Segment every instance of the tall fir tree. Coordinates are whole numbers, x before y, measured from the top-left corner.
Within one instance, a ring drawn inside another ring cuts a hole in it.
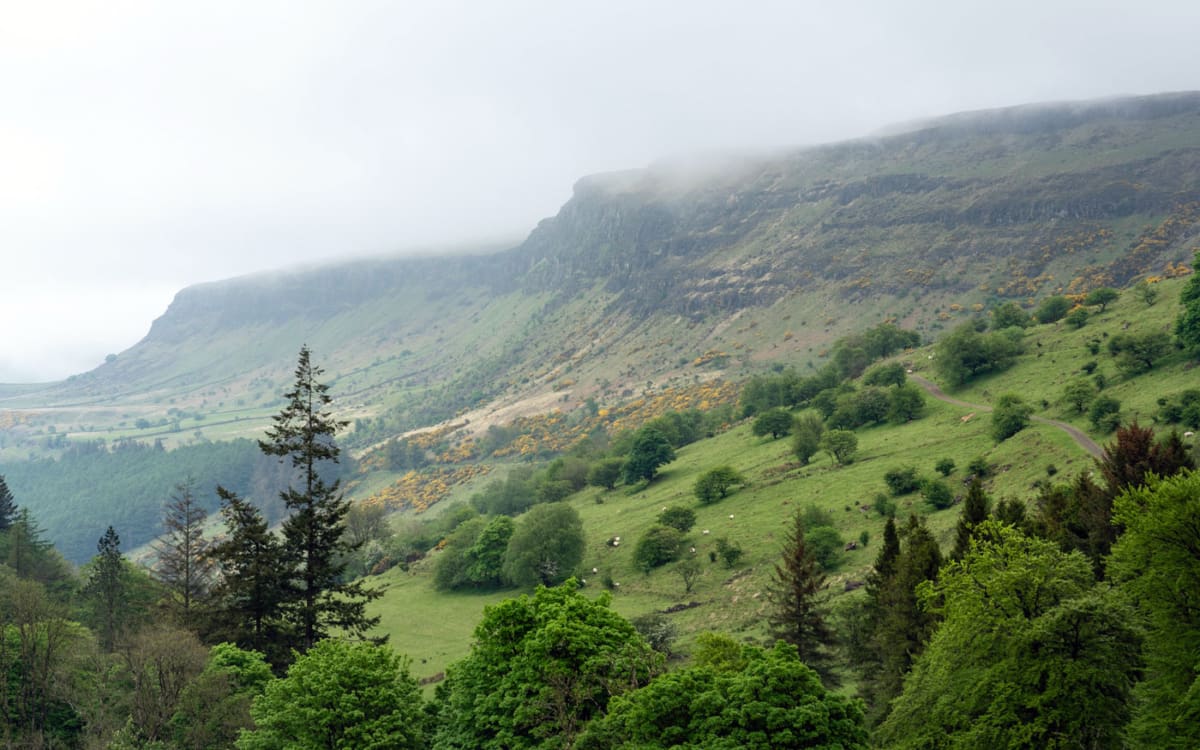
[[[13,496],[6,482],[4,475],[0,475],[0,533],[8,530],[17,519],[17,507]]]
[[[300,349],[293,388],[285,394],[287,404],[275,418],[266,438],[258,443],[265,454],[289,459],[298,474],[299,486],[291,486],[280,495],[290,513],[282,525],[285,548],[295,556],[294,578],[290,602],[284,613],[292,619],[299,637],[299,651],[307,651],[333,627],[361,637],[379,621],[365,614],[365,604],[381,595],[379,591],[366,588],[361,582],[344,583],[345,560],[355,548],[345,537],[344,519],[350,506],[340,490],[340,481],[327,482],[321,475],[321,469],[338,462],[340,452],[334,441],[335,433],[348,422],[336,419],[328,408],[332,400],[328,393],[328,386],[319,380],[324,370],[312,364],[308,346]]]
[[[832,649],[836,641],[835,633],[826,621],[825,604],[822,593],[825,585],[825,577],[821,567],[806,543],[803,516],[797,512],[784,543],[781,560],[775,565],[773,579],[767,591],[774,609],[768,619],[771,635],[795,646],[802,661],[819,673],[826,685],[836,685],[838,680],[833,668],[834,661]]]
[[[919,606],[915,588],[923,582],[935,579],[943,561],[936,539],[916,515],[910,516],[901,535],[901,551],[895,559],[895,569],[890,578],[878,582],[876,621],[869,642],[877,668],[870,678],[862,681],[861,690],[868,703],[868,716],[875,724],[887,716],[891,702],[901,691],[904,678],[916,658],[923,650],[936,624],[936,616]]]
[[[980,479],[976,476],[972,478],[956,529],[956,540],[955,545],[950,554],[950,560],[961,560],[968,552],[975,528],[989,517],[989,509],[990,501],[983,489]]]
[[[219,568],[220,576],[212,595],[213,607],[206,637],[212,641],[231,641],[243,648],[259,651],[276,667],[284,666],[295,640],[286,628],[283,615],[289,572],[286,555],[279,540],[270,530],[260,511],[249,502],[218,485],[217,492],[222,502],[221,513],[227,535],[212,547],[210,554]]]
[[[90,601],[93,621],[102,647],[105,651],[113,651],[124,628],[128,606],[128,582],[125,573],[124,561],[120,549],[120,537],[110,525],[97,544],[98,553],[91,562],[91,570],[85,588],[85,596]]]
[[[154,545],[158,558],[154,570],[155,576],[174,593],[180,621],[185,624],[190,623],[193,607],[204,600],[211,584],[212,564],[208,554],[210,545],[203,532],[208,513],[199,504],[195,496],[195,480],[190,476],[176,486],[174,492],[165,507],[163,521],[164,533]]]
[[[894,516],[889,516],[885,523],[882,542],[872,569],[866,576],[865,597],[857,602],[852,602],[843,609],[839,629],[848,664],[860,676],[860,684],[867,685],[877,680],[882,669],[882,658],[875,647],[875,635],[880,623],[883,609],[880,602],[881,594],[890,584],[895,575],[901,548]]]

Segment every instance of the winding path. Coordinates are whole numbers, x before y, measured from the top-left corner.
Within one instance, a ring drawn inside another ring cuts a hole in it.
[[[1031,416],[1032,421],[1053,426],[1064,431],[1082,448],[1096,458],[1101,458],[1104,453],[1104,449],[1086,434],[1074,426],[1068,423],[1038,416]],[[934,398],[953,405],[986,413],[993,411],[991,406],[971,403],[946,395],[935,383],[919,375],[909,373],[908,377]]]

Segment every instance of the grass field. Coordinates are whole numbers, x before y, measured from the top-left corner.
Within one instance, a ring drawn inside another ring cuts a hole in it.
[[[844,553],[827,578],[834,605],[849,581],[863,581],[876,554],[884,519],[870,507],[873,497],[887,490],[882,475],[891,468],[915,466],[923,476],[935,477],[934,463],[947,457],[957,465],[947,481],[961,495],[969,461],[983,456],[996,470],[985,484],[993,499],[1014,498],[1030,501],[1051,467],[1061,481],[1093,466],[1091,458],[1062,430],[1038,424],[997,445],[989,435],[989,415],[928,399],[924,417],[904,426],[884,425],[858,430],[859,448],[854,462],[839,467],[821,453],[807,467],[796,464],[787,439],[771,440],[752,436],[748,423],[683,448],[652,484],[641,491],[586,489],[568,499],[583,519],[588,545],[580,574],[587,590],[600,593],[607,578],[614,583],[613,607],[628,618],[682,604],[697,604],[668,615],[679,631],[678,648],[685,652],[695,634],[712,629],[752,640],[764,637],[768,585],[793,513],[810,505],[830,512],[844,541],[857,541],[864,531],[871,541],[864,547]],[[1180,280],[1162,282],[1160,300],[1150,308],[1129,293],[1077,331],[1061,323],[1030,328],[1027,351],[1012,368],[960,387],[952,395],[972,403],[989,404],[1001,393],[1018,392],[1042,414],[1091,429],[1085,417],[1070,412],[1060,400],[1062,385],[1092,359],[1109,378],[1107,391],[1122,401],[1124,414],[1149,423],[1157,397],[1194,384],[1183,354],[1173,354],[1152,372],[1129,380],[1117,372],[1103,343],[1112,334],[1167,329],[1175,317]],[[394,648],[413,657],[415,674],[429,678],[469,651],[471,633],[486,606],[518,593],[513,591],[488,594],[444,594],[433,589],[431,573],[437,552],[408,571],[392,570],[377,579],[387,595],[373,606]],[[687,550],[701,561],[704,571],[690,594],[672,564],[644,575],[633,564],[634,545],[666,506],[686,506],[696,511],[698,523],[688,536]],[[691,489],[700,472],[727,463],[746,475],[748,484],[714,505],[699,505]],[[937,512],[915,494],[896,499],[898,517],[921,514],[946,550],[952,545],[959,506]],[[708,558],[722,536],[742,547],[744,555],[732,569]],[[925,347],[902,357],[924,374],[936,379]],[[1086,344],[1092,339],[1102,342],[1100,353],[1091,355]],[[616,547],[606,542],[617,536],[622,540]]]

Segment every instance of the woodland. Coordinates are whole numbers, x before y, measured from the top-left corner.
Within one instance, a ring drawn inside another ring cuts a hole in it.
[[[581,179],[571,200],[518,247],[474,257],[370,261],[186,288],[140,344],[61,384],[0,387],[0,748],[631,748],[1200,748],[1200,390],[1194,380],[1200,357],[1200,95],[1166,96],[951,120],[911,132],[752,160],[707,182],[679,187],[661,168]]]

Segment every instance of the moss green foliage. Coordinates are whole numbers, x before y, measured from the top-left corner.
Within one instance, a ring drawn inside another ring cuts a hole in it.
[[[990,326],[994,331],[1013,327],[1026,328],[1033,324],[1032,317],[1013,301],[1008,301],[992,309]]]
[[[625,459],[621,457],[611,457],[598,460],[590,466],[586,478],[589,485],[600,487],[611,491],[622,478]]]
[[[660,525],[649,528],[639,539],[635,547],[634,560],[637,567],[644,572],[648,573],[655,568],[676,560],[682,551],[684,542],[683,532],[669,526]]]
[[[1063,318],[1064,323],[1071,329],[1080,329],[1088,322],[1089,313],[1086,308],[1080,307],[1073,310]]]
[[[900,386],[904,384],[907,378],[904,366],[896,362],[889,362],[875,367],[867,371],[862,378],[863,385],[874,386]]]
[[[180,695],[177,709],[171,719],[171,734],[176,744],[187,750],[207,750],[211,748],[232,747],[241,731],[254,727],[249,708],[253,700],[274,679],[270,667],[260,652],[241,649],[230,643],[218,643],[210,649],[207,661],[201,673],[185,687]]]
[[[1084,304],[1091,306],[1099,306],[1101,313],[1105,311],[1106,307],[1117,300],[1120,296],[1119,291],[1111,287],[1100,287],[1090,291],[1084,299]]]
[[[1171,395],[1160,397],[1158,401],[1159,409],[1155,420],[1168,424],[1174,424],[1179,423],[1192,430],[1200,429],[1200,389],[1192,388]]]
[[[807,465],[815,454],[820,450],[820,441],[825,429],[823,420],[816,414],[808,412],[796,418],[792,443],[792,451],[801,464]]]
[[[1174,332],[1181,345],[1194,356],[1200,355],[1200,250],[1194,255],[1192,275],[1180,293],[1180,302],[1183,308],[1175,321]]]
[[[1072,306],[1071,302],[1065,296],[1059,295],[1054,295],[1044,299],[1035,311],[1033,315],[1037,322],[1043,324],[1048,324],[1060,320],[1068,313]]]
[[[836,399],[835,408],[828,418],[829,427],[841,429],[855,429],[865,425],[883,422],[888,418],[892,403],[892,397],[899,389],[868,386],[861,389],[843,394]],[[901,417],[900,422],[907,421]]]
[[[1100,395],[1093,398],[1088,409],[1088,417],[1094,429],[1106,433],[1113,431],[1120,423],[1120,416],[1121,402],[1114,397],[1106,395]]]
[[[938,460],[934,466],[935,470],[943,477],[947,477],[953,472],[956,467],[956,462],[951,458],[945,457]]]
[[[805,534],[806,545],[819,565],[826,570],[832,570],[839,566],[845,541],[834,527],[826,525],[811,527]]]
[[[725,498],[733,486],[746,483],[742,474],[731,467],[726,465],[713,468],[705,472],[698,477],[693,487],[693,493],[702,504],[711,504]]]
[[[504,557],[503,576],[519,586],[557,585],[575,574],[582,560],[585,541],[582,522],[576,510],[567,503],[550,503],[535,506],[521,518],[510,538]]]
[[[921,492],[926,501],[933,507],[939,510],[943,510],[950,507],[954,501],[954,493],[948,484],[943,479],[926,479],[921,482]]]
[[[436,562],[434,580],[437,587],[444,590],[471,588],[478,589],[493,589],[502,587],[507,582],[503,574],[503,566],[508,547],[517,525],[509,516],[497,516],[489,521],[482,518],[471,519],[459,525],[449,536]]]
[[[539,587],[535,592],[488,607],[476,628],[471,653],[449,669],[434,749],[502,746],[512,748],[570,747],[589,720],[604,714],[611,698],[645,684],[662,669],[662,657],[651,648],[629,622],[610,609],[607,594],[594,601],[579,591],[573,580],[555,588]]]
[[[869,746],[859,703],[826,690],[815,672],[802,662],[793,646],[780,643],[770,650],[745,646],[736,660],[719,659],[715,666],[703,665],[675,671],[654,680],[648,685],[611,701],[608,714],[592,723],[576,745],[579,750],[668,750],[764,750],[795,747],[862,748]]]
[[[1088,408],[1096,394],[1096,389],[1092,383],[1085,378],[1078,377],[1069,381],[1063,388],[1062,395],[1063,401],[1070,405],[1073,410],[1080,415],[1086,413]]]
[[[752,426],[752,433],[757,436],[763,436],[770,435],[773,440],[791,433],[793,418],[790,412],[782,408],[773,408],[760,413],[755,419]]]
[[[884,480],[893,496],[898,496],[909,494],[920,488],[921,480],[917,468],[913,466],[892,468],[884,473]]]
[[[894,424],[903,424],[914,420],[922,416],[925,406],[925,395],[921,389],[911,384],[903,384],[891,390],[888,396],[887,420]]]
[[[885,746],[900,748],[955,747],[1120,747],[1123,726],[1129,715],[1130,696],[1139,665],[1139,636],[1131,612],[1112,591],[1094,590],[1090,563],[1079,553],[1064,553],[1052,542],[1028,538],[1010,527],[987,521],[980,533],[980,542],[962,561],[945,567],[934,584],[925,583],[917,590],[924,603],[944,618],[914,666],[877,737]]]
[[[237,743],[238,750],[266,750],[336,748],[347,750],[396,750],[424,748],[428,746],[423,730],[422,702],[416,681],[409,675],[407,662],[386,647],[328,639],[318,643],[290,667],[286,677],[268,683],[262,695],[255,699],[251,710],[256,728],[242,734]]]
[[[1027,427],[1033,410],[1025,401],[1015,394],[1004,394],[997,399],[991,418],[991,435],[998,442],[1006,440]]]
[[[940,375],[952,386],[962,385],[972,378],[983,373],[1002,370],[1010,366],[1023,349],[1022,343],[1023,331],[1019,328],[1008,328],[988,333],[981,333],[973,323],[966,323],[939,340],[935,348],[934,365]]]
[[[837,464],[847,464],[852,462],[858,447],[858,439],[853,431],[842,429],[833,429],[825,432],[820,439],[820,447],[827,452]]]
[[[725,537],[721,537],[716,540],[716,555],[723,563],[726,568],[731,568],[735,566],[741,558],[743,554],[743,550],[740,544]]]
[[[689,508],[677,506],[672,506],[662,511],[658,517],[658,522],[663,525],[674,528],[680,532],[685,534],[691,530],[696,521],[696,515],[694,511]]]
[[[676,452],[667,438],[661,431],[652,427],[642,427],[636,434],[623,470],[626,483],[631,484],[640,481],[650,481],[655,477],[660,466],[674,460]]]
[[[1125,374],[1131,376],[1143,373],[1152,369],[1171,351],[1172,345],[1170,336],[1161,330],[1137,334],[1117,334],[1109,339],[1108,350],[1115,358],[1117,367]]]
[[[1200,745],[1200,666],[1195,657],[1200,651],[1200,617],[1194,604],[1197,590],[1194,582],[1200,579],[1200,473],[1193,471],[1175,477],[1151,480],[1149,485],[1116,498],[1113,518],[1126,529],[1114,548],[1109,569],[1122,589],[1130,592],[1146,624],[1146,674],[1135,690],[1137,701],[1130,733],[1134,741],[1143,747],[1183,747]]]

